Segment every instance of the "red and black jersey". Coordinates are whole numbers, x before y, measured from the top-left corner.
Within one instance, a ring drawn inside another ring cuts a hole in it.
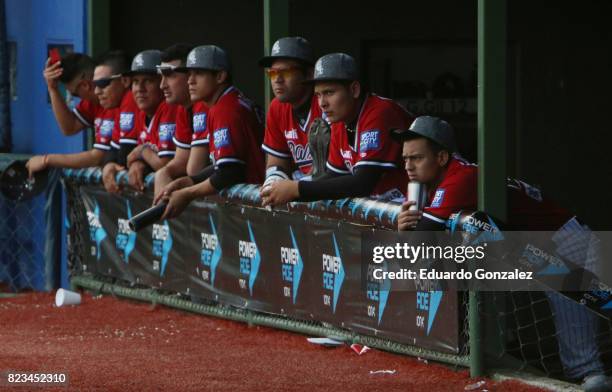
[[[146,123],[146,115],[141,111],[141,118],[140,122],[143,126],[139,134],[138,144],[149,143],[156,146],[159,157],[175,156],[175,147],[173,141],[176,128],[176,121],[178,105],[173,105],[162,101],[157,108],[155,114],[150,120],[148,126],[144,126]]]
[[[292,160],[303,174],[310,174],[312,163],[312,157],[309,149],[308,138],[308,131],[314,119],[322,117],[322,113],[317,98],[313,96],[311,102],[310,109],[305,121],[301,124],[299,119],[295,115],[291,104],[287,103],[283,103],[276,98],[272,99],[267,115],[264,141],[262,147],[265,152],[278,157]]]
[[[436,189],[429,191],[427,207],[424,208],[423,217],[438,223],[445,223],[451,214],[463,210],[478,210],[477,183],[478,179],[478,167],[459,158],[453,157],[450,162],[444,177]],[[510,229],[535,230],[555,230],[572,217],[568,211],[558,206],[550,200],[544,199],[539,189],[519,180],[509,178],[507,182],[508,206],[508,224]]]
[[[412,115],[394,101],[374,95],[368,95],[363,102],[354,130],[348,130],[345,122],[332,123],[331,138],[327,167],[331,171],[341,174],[352,174],[355,167],[363,166],[373,166],[387,169],[374,189],[372,197],[388,199],[393,199],[406,193],[408,178],[403,166],[402,151],[402,146],[391,139],[390,130],[398,128],[407,129],[414,119]]]
[[[260,110],[238,90],[231,85],[224,92],[215,105],[209,108],[207,123],[207,127],[210,133],[210,150],[213,156],[215,168],[227,163],[240,163],[246,165],[246,182],[251,183],[262,183],[264,176],[264,155],[260,148],[263,137],[263,116]]]
[[[114,148],[119,149],[121,144],[137,144],[139,132],[142,127],[139,123],[141,120],[140,115],[140,111],[135,102],[132,91],[128,90],[124,95],[118,110],[113,133],[113,140],[111,144]]]
[[[118,108],[112,109],[105,109],[100,113],[97,116],[94,121],[95,139],[93,146],[96,149],[107,151],[111,149],[112,140]]]
[[[206,104],[202,102],[196,102],[188,109],[181,106],[177,108],[176,131],[173,140],[174,143],[177,147],[185,149],[190,149],[194,140],[198,140],[195,144],[209,144],[206,122],[208,108]],[[197,128],[197,134],[195,131]]]
[[[73,112],[77,117],[81,123],[82,123],[87,127],[93,128],[96,120],[105,110],[101,105],[97,104],[85,99],[82,99],[73,110]]]

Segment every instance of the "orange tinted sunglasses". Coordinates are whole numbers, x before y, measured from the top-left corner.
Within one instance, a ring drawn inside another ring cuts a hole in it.
[[[280,75],[284,79],[289,77],[292,76],[299,71],[300,71],[300,67],[289,67],[291,68],[279,69],[274,69],[270,68],[266,69],[266,72],[270,79],[275,79],[279,77]]]

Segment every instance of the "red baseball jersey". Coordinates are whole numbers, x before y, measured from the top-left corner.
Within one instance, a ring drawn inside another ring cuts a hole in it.
[[[312,157],[309,149],[308,138],[308,131],[314,119],[322,117],[322,113],[317,98],[313,96],[309,112],[305,122],[301,125],[299,120],[293,113],[292,105],[288,103],[282,103],[276,97],[272,100],[267,114],[266,125],[264,140],[262,147],[264,151],[274,156],[287,159],[292,159],[301,172],[307,175],[310,174],[312,163]]]
[[[143,127],[141,127],[140,136],[138,140],[138,144],[149,143],[157,147],[159,157],[170,157],[175,155],[175,147],[173,140],[176,128],[176,121],[178,105],[173,105],[162,101],[157,108],[154,115],[150,120],[148,126],[145,127],[146,121],[146,116],[142,111],[140,116]]]
[[[111,150],[111,146],[116,117],[117,117],[118,108],[114,108],[112,109],[105,109],[97,115],[94,121],[95,139],[93,146],[94,148],[106,151]]]
[[[82,123],[87,127],[93,128],[96,119],[99,118],[101,113],[106,110],[98,104],[85,99],[82,99],[73,110],[73,112]]]
[[[186,149],[190,149],[192,143],[197,137],[197,141],[196,145],[209,143],[206,125],[206,120],[208,112],[208,108],[206,104],[202,102],[195,102],[189,110],[180,105],[177,109],[176,131],[173,140],[174,144],[178,147]],[[197,134],[194,132],[197,128]]]
[[[352,174],[355,167],[362,166],[375,166],[387,169],[374,189],[372,197],[388,200],[399,198],[406,194],[408,179],[407,175],[403,167],[402,146],[391,139],[390,130],[397,128],[407,129],[414,119],[412,115],[398,104],[391,100],[374,95],[368,95],[364,101],[356,125],[356,129],[349,132],[344,122],[339,122],[332,124],[331,137],[327,167],[331,171],[341,174]]]
[[[477,182],[478,167],[458,157],[453,156],[443,179],[435,190],[429,191],[428,206],[424,208],[423,217],[439,223],[445,223],[451,214],[463,210],[478,210]],[[519,180],[507,178],[508,205],[509,209],[508,220],[509,229],[555,230],[572,217],[568,211],[560,207],[550,200],[544,199],[539,189]]]
[[[141,119],[139,115],[140,111],[135,102],[132,91],[128,89],[123,97],[117,113],[117,117],[115,121],[115,126],[113,132],[113,140],[111,144],[115,149],[119,149],[121,144],[128,144],[135,145],[138,141],[138,135],[142,127],[139,123]]]
[[[211,133],[210,142],[210,150],[214,158],[215,168],[227,163],[238,162],[246,165],[246,182],[251,183],[262,183],[264,176],[264,156],[260,146],[263,138],[263,113],[235,87],[231,86],[224,92],[215,105],[210,108],[208,114],[207,127]]]

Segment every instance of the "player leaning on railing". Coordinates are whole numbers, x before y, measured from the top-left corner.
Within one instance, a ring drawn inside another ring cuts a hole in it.
[[[120,76],[125,70],[127,63],[120,52],[111,52],[101,58],[101,62],[96,66],[93,75],[93,81],[86,82],[89,63],[84,56],[73,65],[79,68],[72,80],[66,80],[67,89],[74,89],[73,94],[80,94],[84,96],[73,112],[69,112],[65,102],[59,101],[55,95],[59,94],[52,86],[56,83],[55,79],[64,73],[55,66],[48,66],[45,70],[44,74],[47,79],[52,100],[52,106],[61,129],[68,135],[76,133],[82,128],[93,125],[95,132],[95,140],[93,149],[79,153],[69,154],[51,154],[34,156],[28,161],[27,165],[30,175],[49,167],[68,168],[81,168],[101,165],[111,149],[112,138],[115,127],[118,122],[119,107],[127,102],[133,102],[128,92],[130,78]],[[94,86],[95,100],[88,95],[90,91],[89,82]]]
[[[186,69],[190,72],[188,82],[192,101],[201,99],[209,108],[206,127],[209,131],[209,147],[215,162],[196,176],[180,178],[167,185],[154,201],[155,205],[164,198],[168,203],[162,219],[177,217],[192,200],[216,193],[220,190],[238,183],[262,183],[264,171],[264,158],[260,147],[263,139],[263,117],[258,108],[233,85],[229,58],[225,51],[217,46],[208,45],[197,47],[191,51],[187,59]]]
[[[365,92],[359,78],[355,61],[351,56],[341,53],[332,53],[319,58],[315,65],[314,76],[309,82],[314,84],[314,91],[324,115],[331,124],[331,139],[329,145],[329,153],[326,161],[327,173],[314,181],[300,181],[278,180],[262,188],[263,205],[279,205],[295,200],[301,201],[322,200],[369,196],[385,200],[390,200],[401,197],[405,191],[407,182],[406,174],[401,168],[401,152],[399,146],[390,139],[390,131],[395,128],[406,128],[413,119],[407,111],[394,101]]]
[[[262,188],[277,180],[292,178],[296,180],[312,176],[313,159],[309,142],[309,131],[313,123],[322,121],[322,113],[316,97],[313,92],[313,86],[304,82],[313,76],[314,57],[312,48],[309,42],[301,37],[285,37],[276,41],[272,47],[271,54],[260,59],[259,65],[265,67],[269,78],[274,97],[270,104],[266,119],[266,126],[264,140],[262,147],[266,154],[266,178]]]
[[[435,117],[421,116],[416,119],[409,128],[394,130],[391,136],[402,145],[402,154],[409,179],[425,186],[428,191],[427,200],[422,211],[413,209],[414,201],[404,201],[398,220],[398,230],[444,231],[450,215],[461,210],[477,210],[477,185],[478,167],[465,161],[454,154],[456,145],[453,128],[447,122]],[[581,380],[586,391],[609,391],[612,385],[605,376],[596,340],[597,317],[594,313],[554,292],[546,292],[554,312],[554,319],[558,334],[559,353],[566,375],[572,379]],[[583,230],[572,214],[543,197],[539,190],[519,180],[508,179],[507,186],[509,218],[506,228],[513,230],[554,231],[562,227],[577,226],[578,230]]]

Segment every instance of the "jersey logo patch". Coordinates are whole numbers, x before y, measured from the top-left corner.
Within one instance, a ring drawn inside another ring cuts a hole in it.
[[[193,128],[195,133],[200,133],[205,131],[206,129],[206,117],[207,117],[206,113],[199,113],[193,115]]]
[[[296,164],[299,166],[307,165],[312,163],[312,157],[309,149],[309,145],[303,145],[296,143],[292,141],[288,141],[287,143]]]
[[[359,149],[360,153],[364,153],[368,151],[374,150],[378,150],[380,147],[380,136],[381,132],[378,130],[369,130],[362,133],[360,137],[360,145]]]
[[[114,121],[112,120],[104,119],[106,120],[102,120],[100,127],[100,135],[103,137],[108,138],[112,136],[112,131],[114,127]]]
[[[171,140],[174,135],[176,127],[176,123],[161,123],[159,126],[159,137],[160,141],[165,142],[167,142]]]
[[[432,209],[433,208],[439,208],[441,205],[443,201],[445,193],[445,189],[437,189],[431,204]]]
[[[220,128],[214,131],[214,145],[215,149],[220,148],[231,145],[231,140],[230,135],[229,128]]]
[[[130,131],[133,129],[134,125],[134,113],[128,112],[123,112],[121,113],[120,114],[120,130],[123,131]]]
[[[287,130],[284,132],[286,140],[293,139],[298,139],[298,135],[296,130],[294,129],[290,129],[292,130]]]

